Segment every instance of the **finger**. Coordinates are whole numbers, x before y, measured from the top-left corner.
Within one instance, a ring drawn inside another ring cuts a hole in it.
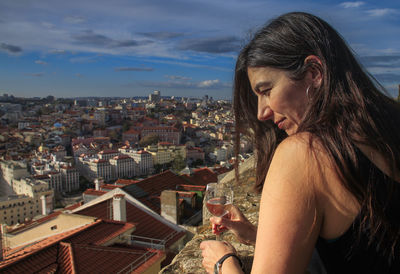
[[[208,245],[208,241],[202,241],[200,244],[200,249],[204,250],[207,246]]]
[[[214,226],[214,224],[218,224],[219,225],[221,223],[222,219],[221,217],[212,217],[211,216],[210,221]]]

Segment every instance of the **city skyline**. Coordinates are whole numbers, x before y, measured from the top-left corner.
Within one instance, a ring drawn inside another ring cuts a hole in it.
[[[336,28],[354,50],[362,64],[393,96],[397,96],[400,79],[400,3],[385,0],[378,3],[367,1],[344,2],[340,1],[263,1],[259,0],[245,1],[234,0],[221,2],[204,0],[200,1],[87,1],[9,1],[0,2],[0,92],[19,97],[43,97],[49,95],[57,97],[124,97],[145,96],[159,89],[164,96],[202,97],[207,94],[216,99],[231,99],[233,71],[237,54],[252,32],[269,20],[283,13],[293,11],[306,11],[321,17]]]

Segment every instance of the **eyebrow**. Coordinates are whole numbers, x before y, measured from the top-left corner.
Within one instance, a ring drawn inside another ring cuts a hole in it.
[[[257,83],[255,87],[254,88],[255,91],[258,92],[260,91],[260,87],[265,86],[270,86],[272,85],[270,81],[264,81]]]

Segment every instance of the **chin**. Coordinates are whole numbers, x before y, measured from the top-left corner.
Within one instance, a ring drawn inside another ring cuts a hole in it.
[[[291,129],[286,129],[285,131],[288,136],[290,136],[296,133],[298,131],[296,129],[290,128]]]

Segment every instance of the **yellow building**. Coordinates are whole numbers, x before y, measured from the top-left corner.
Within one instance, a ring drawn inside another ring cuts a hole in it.
[[[18,223],[21,223],[38,215],[45,215],[52,211],[53,207],[54,192],[49,188],[48,183],[42,181],[38,181],[28,178],[23,178],[19,180],[13,180],[12,183],[13,189],[18,194],[0,198],[0,222],[9,225],[14,225]]]

